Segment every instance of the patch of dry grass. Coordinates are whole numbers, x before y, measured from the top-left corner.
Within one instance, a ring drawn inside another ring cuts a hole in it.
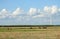
[[[60,39],[60,27],[56,27],[50,28],[50,27],[46,29],[37,29],[38,31],[34,31],[24,32],[26,31],[22,32],[23,31],[16,32],[12,32],[14,31],[10,32],[0,32],[0,39]],[[33,30],[32,28],[31,30]],[[41,31],[39,31],[39,30],[40,30]]]

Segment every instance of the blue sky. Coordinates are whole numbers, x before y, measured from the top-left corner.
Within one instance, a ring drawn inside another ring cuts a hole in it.
[[[0,0],[0,25],[60,25],[60,0]]]

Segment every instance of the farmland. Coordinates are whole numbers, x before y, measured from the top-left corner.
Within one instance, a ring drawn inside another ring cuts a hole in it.
[[[45,28],[41,27],[42,28],[36,27],[31,27],[33,28],[29,27],[0,27],[0,39],[60,39],[60,26],[54,26],[52,27],[53,26]]]

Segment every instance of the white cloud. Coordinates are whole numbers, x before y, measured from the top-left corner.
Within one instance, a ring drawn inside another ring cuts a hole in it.
[[[58,10],[57,6],[52,6],[51,9],[51,13],[53,14],[58,12]]]
[[[47,16],[45,17],[51,16],[52,13],[52,15],[58,12],[60,12],[60,7],[58,10],[58,7],[53,5],[54,6],[46,6],[41,10],[37,8],[30,8],[29,11],[28,11],[25,13],[24,10],[20,9],[22,8],[17,8],[17,9],[10,13],[5,9],[2,9],[0,12],[0,18],[7,18],[5,17],[17,18],[18,17],[19,19],[19,15],[20,17],[22,13],[23,14],[23,13],[25,14],[23,15],[22,16],[23,18],[24,16],[25,15],[26,16],[35,18],[39,17],[43,17]],[[27,12],[28,12],[28,13],[27,14]]]
[[[60,13],[60,8],[58,10]]]
[[[50,6],[45,6],[44,8],[44,12],[48,13],[49,14],[54,14],[58,12],[58,10],[57,6],[53,6],[49,7]]]
[[[16,10],[12,12],[12,16],[14,16],[14,17],[21,14],[22,12],[23,14],[23,10],[21,8],[17,8]]]
[[[0,18],[4,18],[8,16],[8,11],[6,9],[2,9],[0,13]]]
[[[38,10],[35,8],[30,8],[28,13],[29,15],[33,15],[37,13]]]
[[[33,18],[42,17],[46,16],[44,14],[40,14],[40,15],[33,16]]]
[[[35,16],[33,16],[33,18],[42,17],[50,17],[51,15],[52,13],[52,15],[58,12],[58,7],[56,6],[45,6],[44,9],[45,10],[41,12],[40,10],[40,14]]]
[[[45,12],[49,13],[50,11],[50,7],[46,6],[44,8],[44,12]]]

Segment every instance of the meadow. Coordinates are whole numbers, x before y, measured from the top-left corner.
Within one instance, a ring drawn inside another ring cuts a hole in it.
[[[60,39],[60,26],[54,26],[52,27],[53,26],[45,28],[41,27],[40,28],[38,27],[31,27],[33,28],[29,27],[0,27],[0,39]]]

